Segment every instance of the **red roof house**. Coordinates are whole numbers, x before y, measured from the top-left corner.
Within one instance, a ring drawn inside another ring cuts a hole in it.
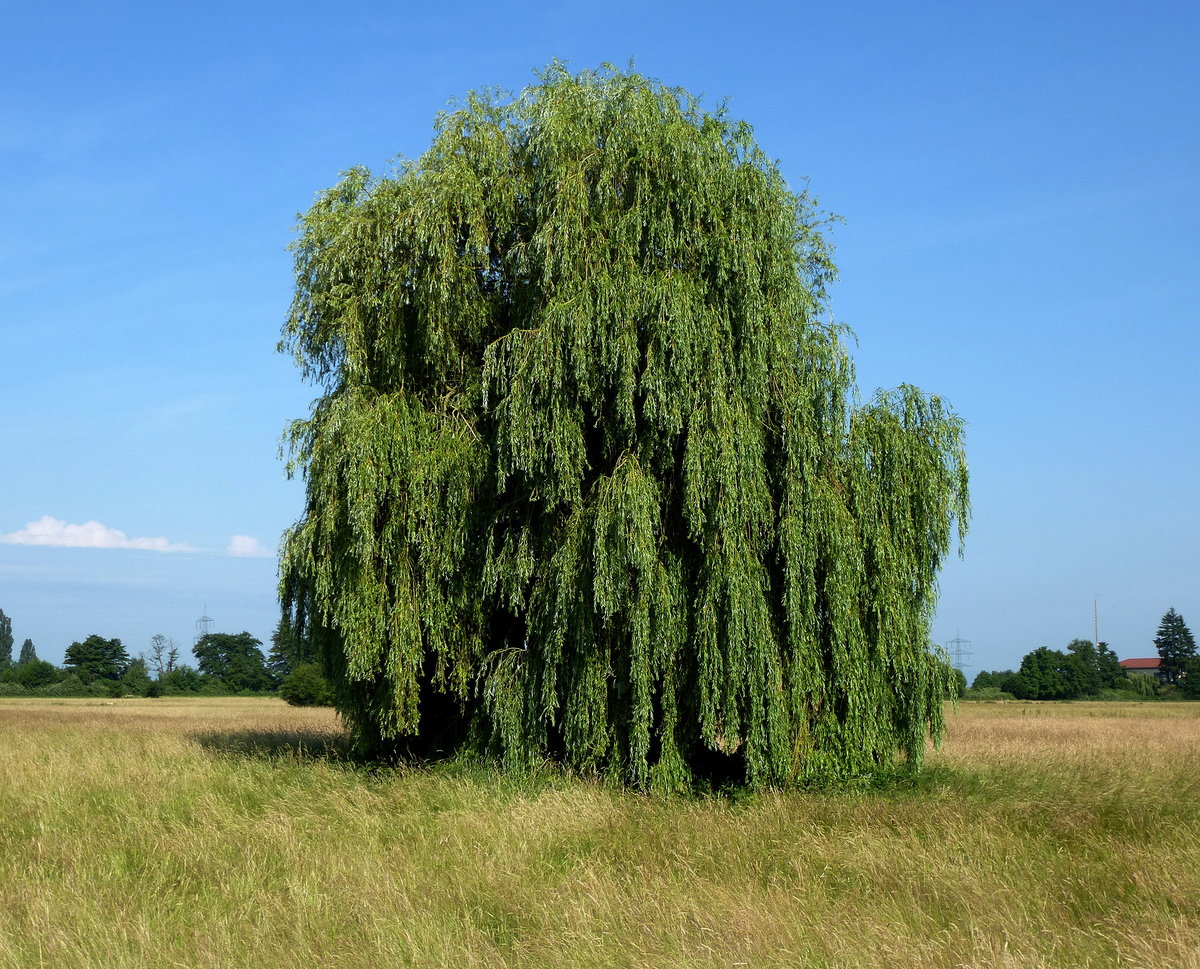
[[[1129,673],[1142,673],[1151,675],[1161,680],[1162,676],[1161,669],[1161,660],[1158,656],[1149,658],[1132,658],[1119,661],[1119,665]]]

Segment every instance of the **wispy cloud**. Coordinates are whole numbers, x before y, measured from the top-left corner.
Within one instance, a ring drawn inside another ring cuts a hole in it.
[[[0,541],[11,544],[86,548],[132,549],[163,552],[195,551],[191,546],[170,542],[164,537],[128,537],[124,531],[108,527],[97,521],[92,520],[74,525],[47,515],[17,531],[0,535]]]
[[[243,535],[234,535],[226,549],[228,555],[238,557],[273,557],[274,553],[254,537]]]

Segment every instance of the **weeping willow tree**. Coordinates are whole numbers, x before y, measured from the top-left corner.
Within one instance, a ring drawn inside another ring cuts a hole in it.
[[[937,569],[968,514],[961,422],[942,401],[905,385],[860,406],[842,333],[827,319],[826,290],[835,272],[813,200],[792,192],[745,125],[640,75],[610,69],[573,75],[555,64],[520,96],[474,95],[438,120],[432,148],[381,178],[352,169],[301,218],[295,250],[297,289],[281,345],[323,394],[289,432],[290,468],[307,482],[305,514],[284,538],[280,594],[297,627],[321,646],[342,712],[364,753],[480,751],[513,767],[549,758],[581,770],[605,772],[639,788],[679,789],[717,771],[758,788],[920,761],[928,736],[940,734],[947,669],[928,646]]]

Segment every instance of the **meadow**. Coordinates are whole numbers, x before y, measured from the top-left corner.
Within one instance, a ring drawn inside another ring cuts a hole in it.
[[[645,797],[550,771],[519,779],[454,764],[427,769],[367,769],[347,760],[339,723],[330,710],[290,708],[275,699],[0,700],[0,967],[140,967],[652,967],[674,966],[967,967],[1200,966],[1200,704],[964,703],[949,714],[950,736],[919,778],[864,789],[695,799]]]

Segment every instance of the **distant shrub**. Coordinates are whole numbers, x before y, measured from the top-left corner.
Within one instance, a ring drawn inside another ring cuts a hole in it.
[[[332,689],[322,673],[318,664],[308,663],[299,666],[283,680],[279,688],[279,696],[291,705],[304,706],[328,706],[333,704]]]
[[[129,696],[145,696],[151,681],[144,658],[138,657],[131,661],[121,678],[122,690],[122,695]]]
[[[23,686],[33,690],[57,682],[62,675],[60,670],[48,662],[36,659],[16,667],[15,680]]]
[[[0,682],[0,697],[10,697],[29,696],[30,692],[27,688],[17,683],[9,682]]]
[[[1003,690],[1008,679],[1015,675],[1013,670],[1005,670],[1001,671],[981,671],[975,678],[971,685],[972,689],[997,688]]]
[[[1017,699],[1013,694],[1003,691],[996,687],[980,687],[966,690],[960,699],[967,700],[1008,701]]]
[[[1131,673],[1128,677],[1132,690],[1142,696],[1154,696],[1160,692],[1161,687],[1157,679],[1150,675],[1143,673]]]
[[[85,685],[76,673],[71,673],[58,682],[41,687],[36,692],[38,696],[59,697],[80,697],[93,695],[89,687]]]
[[[1153,698],[1153,694],[1145,695],[1133,689],[1103,689],[1093,699],[1103,701],[1124,702],[1139,701]]]
[[[198,692],[203,683],[203,679],[196,669],[186,665],[179,665],[161,680],[163,694],[171,696]]]

